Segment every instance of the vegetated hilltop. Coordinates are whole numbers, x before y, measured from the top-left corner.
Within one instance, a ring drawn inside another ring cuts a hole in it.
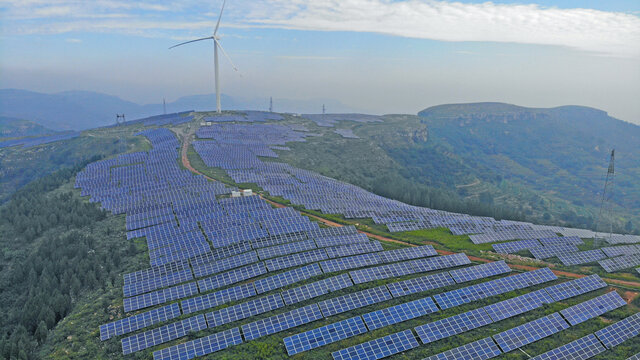
[[[368,123],[341,122],[335,127],[351,129],[359,139],[347,139],[333,133],[333,128],[312,128],[324,136],[311,138],[305,143],[291,145],[294,151],[280,153],[284,158],[297,166],[309,169],[356,184],[380,194],[413,204],[460,212],[545,223],[590,227],[595,224],[611,149],[616,147],[616,174],[613,198],[616,228],[620,231],[638,231],[640,225],[640,127],[610,117],[603,111],[584,107],[566,106],[550,109],[534,109],[499,103],[441,105],[427,109],[416,115],[385,115],[382,122]]]
[[[32,121],[15,118],[0,116],[0,139],[5,138],[15,138],[31,136],[37,136],[55,133],[54,129],[53,131],[43,126]]]

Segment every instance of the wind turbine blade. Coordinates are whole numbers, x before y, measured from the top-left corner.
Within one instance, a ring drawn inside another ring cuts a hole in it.
[[[220,23],[224,8],[226,0],[223,0],[223,2],[221,10],[213,35],[215,36],[217,33]]]
[[[169,49],[175,48],[176,47],[181,46],[186,44],[195,42],[200,41],[213,39],[213,37],[204,37],[206,38],[202,38],[185,42],[169,47]]]
[[[223,48],[218,40],[214,39],[214,40],[216,44],[219,48],[225,57],[228,59],[232,66],[235,71],[238,72],[238,70],[237,68],[232,61],[230,57]]]

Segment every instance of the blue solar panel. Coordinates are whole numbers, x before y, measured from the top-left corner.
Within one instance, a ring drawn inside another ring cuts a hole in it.
[[[568,328],[569,326],[558,312],[532,321],[492,336],[497,343],[504,352],[508,352],[539,340]]]
[[[197,316],[185,319],[178,322],[172,323],[138,334],[122,339],[122,344],[123,354],[125,355],[177,339],[186,335],[191,332],[196,332],[205,329],[207,326],[204,315]]]
[[[322,260],[326,260],[328,258],[325,249],[315,249],[307,252],[297,253],[282,257],[270,259],[265,260],[265,264],[270,271],[274,271],[293,267],[303,265]]]
[[[429,357],[423,360],[451,360],[455,359],[464,360],[481,360],[490,359],[502,354],[500,350],[493,340],[489,337],[472,343],[466,344],[456,348]]]
[[[136,331],[143,328],[162,322],[179,317],[181,314],[179,305],[176,303],[165,306],[145,312],[106,324],[100,326],[100,339],[103,341],[112,337]]]
[[[364,314],[362,317],[366,323],[369,330],[374,330],[386,326],[398,323],[439,311],[439,309],[431,298],[428,297],[375,311]]]
[[[393,297],[398,297],[416,293],[422,292],[455,284],[448,272],[444,272],[435,274],[423,276],[421,277],[393,283],[387,284],[387,286]]]
[[[626,303],[619,295],[616,291],[613,291],[608,293],[586,301],[562,310],[560,312],[569,323],[573,326],[620,307],[626,305]]]
[[[198,286],[202,292],[219,288],[253,278],[268,273],[263,263],[256,263],[251,265],[236,269],[210,277],[198,280]]]
[[[500,274],[504,274],[511,271],[510,267],[503,261],[496,261],[498,262],[493,262],[470,267],[459,269],[449,271],[449,273],[457,283],[461,283],[465,282],[484,278]]]
[[[327,294],[331,292],[346,288],[354,285],[348,274],[342,274],[340,275],[321,280],[283,291],[281,294],[286,304],[289,305]]]
[[[124,298],[124,306],[125,312],[128,312],[160,304],[178,299],[188,297],[198,293],[198,288],[196,282],[192,282],[173,287],[144,294],[129,298]]]
[[[421,341],[426,344],[445,338],[465,332],[491,323],[493,322],[485,310],[481,308],[482,309],[476,309],[460,314],[439,320],[434,322],[419,326],[415,328],[417,334]]]
[[[606,349],[593,333],[586,336],[554,349],[533,358],[533,360],[586,360],[607,350]]]
[[[369,254],[364,254],[341,258],[334,259],[321,262],[320,264],[324,273],[328,273],[341,271],[378,264],[381,262],[379,253],[367,253]]]
[[[598,249],[582,251],[566,254],[562,254],[557,256],[558,258],[564,265],[569,266],[589,263],[604,259],[607,257],[602,250]]]
[[[206,314],[209,327],[214,327],[240,320],[248,318],[252,316],[268,312],[285,306],[279,293],[270,295],[228,307]]]
[[[520,251],[534,248],[543,246],[541,243],[534,239],[524,240],[495,244],[492,245],[495,252],[506,254],[510,254],[515,253]]]
[[[419,346],[411,330],[404,331],[392,334],[344,349],[332,353],[333,360],[375,360],[390,356]]]
[[[312,349],[357,335],[367,332],[367,329],[361,318],[357,316],[298,334],[284,338],[284,343],[289,356]]]
[[[391,295],[385,286],[381,286],[379,287],[367,289],[335,298],[330,299],[323,301],[318,304],[325,318],[337,314],[384,301],[391,299]]]
[[[184,314],[188,314],[213,307],[233,301],[250,297],[256,295],[255,288],[252,283],[237,286],[211,293],[189,299],[183,300],[181,303],[181,307]]]
[[[559,301],[589,292],[606,287],[607,285],[598,275],[594,274],[589,276],[555,285],[545,288],[545,289],[555,301]]]
[[[383,279],[402,276],[410,274],[426,272],[451,267],[464,265],[471,262],[465,254],[454,254],[429,258],[412,260],[385,265],[378,266],[366,269],[351,271],[350,274],[355,284],[358,284]]]
[[[434,256],[438,255],[433,246],[429,245],[422,245],[424,246],[411,247],[387,251],[380,253],[382,262],[386,263],[419,258]]]
[[[359,254],[375,252],[382,251],[383,247],[379,241],[373,241],[369,242],[363,242],[340,246],[330,247],[326,248],[327,253],[329,258],[333,258],[350,256]]]
[[[311,277],[323,274],[318,263],[305,266],[279,274],[265,278],[257,280],[254,283],[257,293],[261,294],[272,290],[277,289],[311,278]]]
[[[288,312],[280,314],[256,321],[248,324],[242,325],[242,330],[245,340],[248,341],[264,336],[276,333],[318,320],[322,318],[322,314],[317,304],[312,304],[301,308],[292,310]]]
[[[489,305],[483,308],[489,315],[494,322],[495,322],[521,314],[540,307],[544,305],[553,303],[554,301],[544,289],[536,291],[532,292],[513,298],[502,301],[495,304]]]
[[[218,273],[236,268],[257,262],[258,258],[255,252],[251,251],[252,252],[243,253],[230,257],[217,260],[213,262],[202,264],[203,265],[194,266],[193,270],[196,277],[201,277]]]
[[[640,335],[640,312],[639,312],[626,318],[595,332],[595,334],[602,343],[609,349],[610,349],[622,343],[627,340]]]
[[[202,356],[242,343],[242,338],[238,328],[233,328],[228,330],[187,342],[156,351],[153,354],[154,360],[187,360]]]
[[[450,291],[445,293],[433,295],[440,308],[445,309],[477,300],[500,294],[506,293],[513,290],[520,289],[550,281],[558,279],[547,267],[540,269],[507,277],[489,281],[463,288]]]

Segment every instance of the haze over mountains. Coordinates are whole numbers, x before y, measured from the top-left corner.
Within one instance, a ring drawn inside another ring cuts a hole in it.
[[[118,97],[97,92],[83,91],[67,91],[53,94],[49,94],[17,89],[0,89],[0,116],[4,116],[34,121],[46,127],[56,130],[83,130],[113,124],[115,120],[115,113],[124,113],[129,120],[155,115],[163,113],[163,103],[141,105]],[[336,100],[328,99],[311,99],[305,100],[283,99],[274,98],[274,111],[301,113],[321,113],[323,104],[332,112],[358,112],[358,110],[350,107]],[[216,98],[213,94],[206,94],[181,97],[175,101],[166,103],[168,113],[192,110],[201,111],[211,110]],[[269,106],[269,98],[246,98],[234,97],[223,94],[222,101],[225,110],[267,110]]]

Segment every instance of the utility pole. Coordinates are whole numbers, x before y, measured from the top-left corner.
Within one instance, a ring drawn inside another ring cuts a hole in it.
[[[322,109],[322,114],[324,115],[326,112],[325,104],[323,104]]]
[[[274,98],[270,97],[270,101],[269,112],[273,112],[273,99]]]
[[[604,217],[607,217],[609,221],[609,229],[608,227],[609,238],[611,238],[613,231],[612,205],[613,206],[611,199],[613,192],[615,171],[614,167],[615,157],[615,148],[611,152],[609,164],[605,180],[605,183],[602,195],[600,208],[596,222],[596,226],[595,230],[596,234],[594,241],[594,246],[601,246],[601,240],[605,238],[603,234],[602,238],[598,236],[598,231],[602,222],[605,222]],[[607,232],[606,229],[602,233]]]
[[[163,98],[163,112],[165,116],[167,114],[166,109],[166,100],[167,99]]]

